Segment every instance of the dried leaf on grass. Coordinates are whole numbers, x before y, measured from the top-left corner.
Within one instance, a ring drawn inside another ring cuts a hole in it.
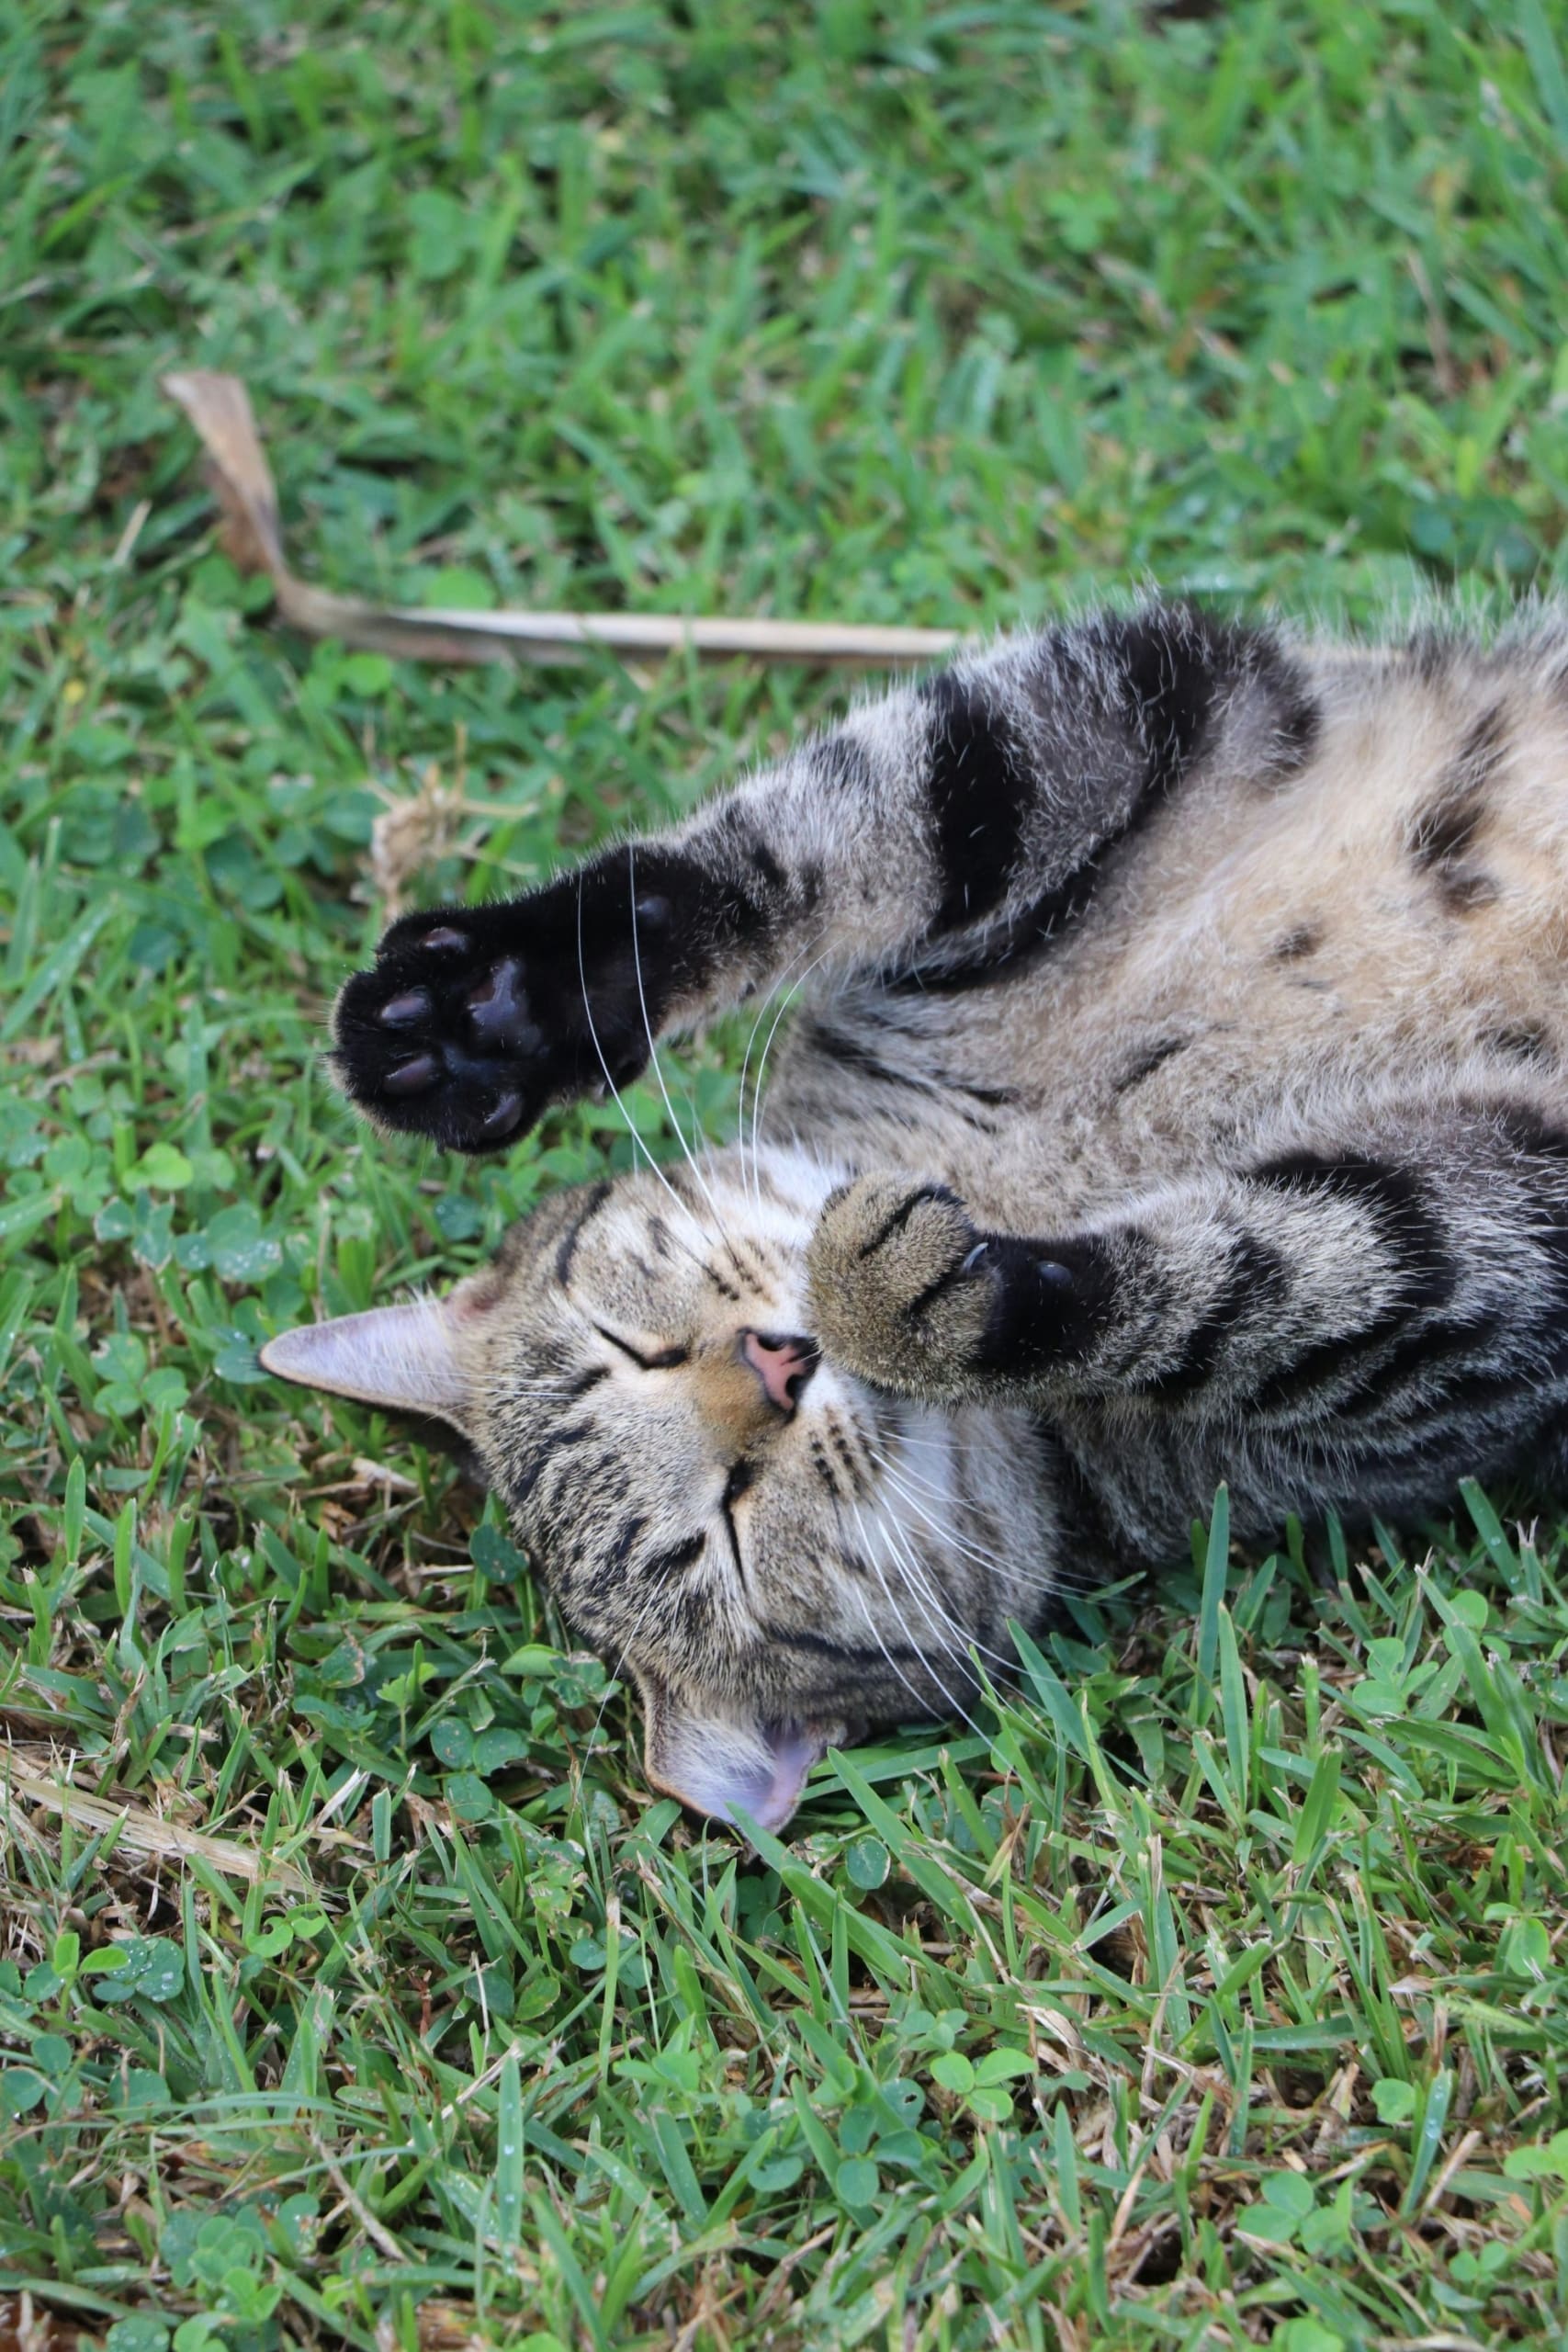
[[[58,1762],[45,1760],[42,1749],[35,1759],[15,1746],[0,1753],[0,1825],[11,1827],[13,1816],[33,1807],[54,1813],[94,1836],[118,1827],[117,1850],[164,1860],[198,1859],[224,1876],[265,1881],[300,1894],[309,1891],[307,1879],[295,1866],[243,1845],[179,1825],[118,1795],[98,1796],[73,1786]]]
[[[517,658],[557,664],[579,660],[589,645],[637,656],[686,650],[711,656],[746,655],[768,661],[879,667],[924,662],[951,650],[958,639],[951,631],[754,618],[505,610],[482,612],[382,606],[314,588],[292,574],[284,557],[276,493],[244,384],[236,376],[192,369],[165,376],[162,387],[186,413],[205,446],[208,476],[224,511],[224,548],[241,570],[270,578],[283,618],[304,634],[404,658],[461,664]]]

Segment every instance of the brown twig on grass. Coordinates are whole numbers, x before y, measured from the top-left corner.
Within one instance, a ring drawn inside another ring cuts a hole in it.
[[[36,1808],[57,1814],[91,1836],[115,1831],[117,1850],[165,1860],[197,1859],[223,1876],[265,1880],[283,1890],[299,1894],[310,1892],[307,1880],[293,1864],[268,1857],[246,1846],[179,1825],[117,1795],[102,1797],[73,1786],[61,1765],[32,1761],[13,1746],[0,1751],[0,1822],[9,1821],[13,1809]]]
[[[276,493],[243,382],[230,374],[191,369],[163,378],[163,389],[182,408],[205,446],[209,476],[223,511],[225,548],[242,571],[268,577],[284,619],[309,637],[336,639],[353,647],[415,660],[460,663],[517,659],[550,663],[580,662],[588,647],[640,656],[686,650],[711,656],[743,655],[773,662],[884,667],[924,662],[950,650],[957,641],[954,632],[767,619],[506,610],[483,612],[383,606],[313,588],[291,572],[284,558]]]

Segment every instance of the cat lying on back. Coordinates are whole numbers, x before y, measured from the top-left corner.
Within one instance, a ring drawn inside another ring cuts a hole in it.
[[[1458,637],[1346,650],[1156,605],[1007,642],[872,703],[665,835],[618,846],[519,901],[404,917],[336,1006],[335,1070],[376,1124],[471,1152],[504,1148],[551,1103],[626,1082],[648,1065],[652,1040],[735,1004],[800,984],[753,1142],[552,1196],[454,1294],[283,1334],[263,1360],[291,1380],[446,1419],[466,1432],[569,1619],[641,1688],[649,1779],[706,1812],[783,1824],[815,1758],[875,1721],[958,1708],[975,1689],[971,1656],[1005,1662],[1009,1617],[1039,1625],[1061,1587],[1178,1554],[1224,1477],[1240,1534],[1270,1541],[1286,1514],[1406,1517],[1443,1504],[1460,1476],[1561,1475],[1568,1354],[1568,619],[1541,618],[1489,650]]]

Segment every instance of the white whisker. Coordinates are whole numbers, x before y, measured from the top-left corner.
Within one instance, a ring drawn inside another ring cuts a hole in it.
[[[960,1643],[965,1660],[970,1647],[987,1657],[1011,1673],[1017,1670],[1018,1657],[997,1651],[953,1618],[942,1605],[933,1570],[930,1572],[916,1554],[912,1540],[895,1512],[890,1510],[885,1516],[879,1510],[878,1516],[892,1541],[903,1555],[908,1572],[917,1579],[916,1589],[929,1614],[932,1610]],[[945,1532],[928,1521],[940,1535]]]
[[[739,1263],[725,1228],[717,1202],[688,1142],[676,1114],[659,1060],[657,1046],[653,1035],[642,973],[635,891],[635,847],[627,844],[627,865],[634,966],[642,1022],[649,1051],[650,1065],[671,1125],[675,1133],[685,1159],[714,1216],[716,1227],[733,1262]]]
[[[760,1213],[761,1209],[760,1179],[760,1124],[767,1060],[779,1025],[795,993],[828,957],[830,949],[824,948],[784,992],[774,1016],[760,1058],[752,1102],[751,1133],[752,1192]],[[744,1152],[742,1163],[744,1177]]]
[[[1099,1584],[1060,1569],[1047,1575],[996,1553],[951,1528],[940,1525],[920,1508],[919,1494],[940,1507],[952,1499],[951,1494],[921,1477],[905,1464],[895,1464],[889,1456],[866,1442],[866,1451],[886,1479],[934,1532],[958,1550],[998,1577],[1047,1598],[1065,1593],[1086,1596],[1100,1589]]]
[[[899,1611],[876,1554],[875,1546],[866,1533],[864,1521],[858,1506],[852,1506],[866,1548],[866,1555],[881,1586],[890,1610],[896,1620],[899,1618]],[[980,1736],[978,1727],[965,1707],[953,1695],[941,1676],[937,1674],[931,1661],[922,1648],[920,1655],[951,1712],[959,1717],[976,1736]],[[897,1666],[878,1634],[885,1654],[912,1692],[917,1688]],[[863,1595],[858,1595],[862,1607],[865,1607]],[[879,1526],[886,1534],[886,1524],[879,1521]],[[929,1699],[922,1697],[922,1703],[929,1707]]]
[[[636,1148],[641,1152],[650,1170],[676,1207],[695,1229],[705,1250],[712,1247],[712,1238],[705,1233],[694,1210],[675,1190],[636,1128],[611,1072],[599,1038],[587,988],[582,932],[582,888],[580,876],[577,896],[577,939],[580,984],[591,1040],[607,1087]],[[703,1262],[701,1255],[682,1240],[682,1245],[699,1265]]]

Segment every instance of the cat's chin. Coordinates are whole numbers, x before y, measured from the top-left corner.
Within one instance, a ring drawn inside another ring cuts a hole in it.
[[[644,1768],[650,1784],[696,1813],[743,1829],[750,1825],[775,1836],[795,1815],[808,1772],[830,1749],[851,1744],[862,1728],[846,1721],[770,1722],[748,1716],[706,1695],[687,1692],[650,1672],[636,1670],[644,1708]]]

